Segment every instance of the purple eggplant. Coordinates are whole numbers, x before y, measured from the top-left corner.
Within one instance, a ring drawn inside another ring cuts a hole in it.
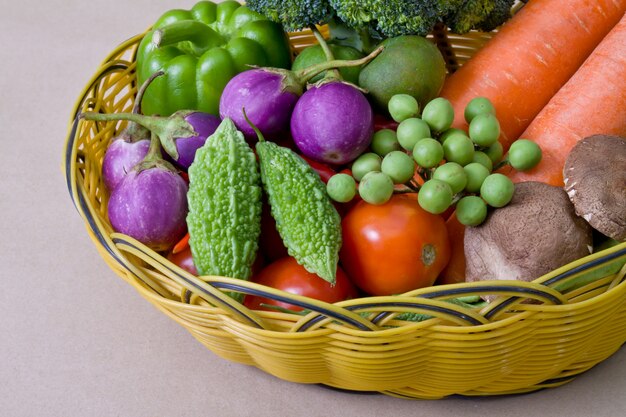
[[[289,125],[293,109],[303,92],[307,81],[316,75],[329,69],[362,65],[370,61],[381,52],[383,48],[379,48],[366,57],[353,61],[334,60],[314,65],[298,71],[270,68],[256,68],[245,71],[232,78],[225,87],[220,98],[220,117],[225,118],[230,118],[241,132],[251,141],[256,141],[256,135],[244,118],[242,110],[245,108],[246,113],[251,122],[256,125],[264,136],[272,137],[281,136],[289,132]]]
[[[143,160],[149,150],[150,141],[147,139],[132,141],[128,141],[121,138],[117,138],[111,142],[105,154],[102,169],[102,175],[106,188],[112,192],[117,186],[132,169],[135,166]],[[149,136],[149,131],[145,133]]]
[[[122,132],[110,142],[104,157],[102,171],[102,177],[106,186],[111,192],[133,167],[143,160],[147,153],[150,145],[150,132],[144,127],[131,121]],[[141,106],[141,102],[146,89],[154,79],[164,74],[161,70],[154,74],[148,79],[144,83],[138,90],[132,113],[139,114]]]
[[[174,163],[181,169],[186,171],[193,161],[197,149],[204,145],[208,136],[212,135],[221,121],[217,116],[205,112],[183,110],[175,113],[168,117],[148,116],[132,113],[101,114],[90,112],[84,113],[80,116],[88,120],[107,121],[126,120],[140,126],[157,135],[163,148]]]
[[[338,81],[332,81],[312,87],[300,98],[293,111],[290,124],[292,137],[296,145],[303,155],[320,162],[335,165],[345,164],[353,160],[363,152],[370,144],[374,133],[373,120],[373,112],[371,106],[363,93],[353,85]]]
[[[221,94],[219,111],[222,119],[230,118],[241,132],[249,139],[256,138],[255,132],[246,122],[241,109],[245,108],[247,114],[254,119],[257,126],[264,134],[272,137],[283,134],[289,124],[291,112],[303,90],[302,85],[298,82],[289,82],[287,73],[258,68],[241,72],[229,81]]]
[[[164,250],[169,248],[177,242],[186,232],[186,216],[188,211],[187,194],[188,186],[172,165],[161,158],[159,139],[153,135],[149,152],[141,163],[137,165],[129,172],[112,192],[108,204],[108,214],[110,222],[114,230],[132,237],[155,250]]]
[[[176,147],[178,154],[178,158],[173,160],[177,166],[186,171],[194,160],[195,154],[198,149],[203,146],[207,138],[213,134],[221,122],[220,118],[212,114],[201,112],[190,112],[183,116],[185,120],[192,126],[197,135],[193,135],[186,137],[175,138]]]

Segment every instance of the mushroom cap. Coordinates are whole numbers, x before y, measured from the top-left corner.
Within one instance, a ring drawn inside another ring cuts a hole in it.
[[[572,148],[565,162],[563,173],[565,189],[575,208],[577,214],[582,217],[595,229],[607,236],[619,241],[626,241],[626,138],[608,135],[594,135],[585,138],[580,141]]]
[[[516,280],[531,281],[566,264],[590,254],[592,246],[592,229],[586,222],[575,214],[574,208],[563,188],[537,182],[523,182],[515,184],[515,190],[512,200],[507,206],[491,211],[483,224],[475,227],[467,227],[465,231],[464,244],[466,259],[466,281],[499,280]]]

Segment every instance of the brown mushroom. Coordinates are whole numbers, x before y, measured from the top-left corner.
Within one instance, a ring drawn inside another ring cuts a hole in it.
[[[582,217],[595,229],[605,235],[618,241],[626,241],[626,138],[607,135],[594,135],[585,138],[577,143],[570,152],[565,163],[563,173],[565,189],[575,208],[577,214]]]
[[[592,229],[586,222],[575,214],[573,206],[563,188],[537,182],[523,182],[515,185],[515,190],[512,200],[507,206],[493,210],[488,216],[485,222],[479,226],[465,228],[464,248],[466,257],[466,281],[497,280],[518,280],[531,281],[570,262],[590,254],[592,247]]]

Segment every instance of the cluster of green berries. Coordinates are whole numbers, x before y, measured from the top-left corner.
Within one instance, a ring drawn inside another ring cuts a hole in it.
[[[418,103],[411,95],[397,93],[389,102],[388,109],[392,118],[399,123],[397,129],[381,129],[374,134],[369,151],[359,156],[352,164],[352,175],[338,174],[330,178],[327,187],[329,197],[339,202],[348,202],[358,193],[363,200],[371,204],[383,204],[389,200],[394,192],[418,192],[418,204],[429,213],[440,214],[455,204],[457,218],[464,225],[473,226],[481,224],[487,216],[488,206],[498,208],[507,205],[513,196],[514,185],[507,176],[492,171],[506,164],[520,171],[531,169],[541,161],[541,150],[537,144],[524,138],[513,142],[506,156],[499,141],[500,127],[493,104],[485,97],[477,97],[470,101],[464,110],[464,117],[468,124],[468,131],[451,127],[454,119],[454,111],[450,102],[442,97],[436,98],[425,105],[420,116]]]

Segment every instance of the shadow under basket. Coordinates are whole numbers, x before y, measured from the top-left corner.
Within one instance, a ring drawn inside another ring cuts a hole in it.
[[[71,118],[64,158],[64,170],[70,195],[99,253],[113,271],[131,285],[147,300],[186,329],[212,352],[230,361],[254,366],[281,379],[298,383],[322,384],[342,390],[377,392],[404,398],[434,399],[456,394],[469,396],[520,393],[562,385],[612,355],[626,340],[626,242],[565,266],[529,283],[494,281],[429,287],[397,296],[360,298],[333,304],[293,295],[250,282],[215,276],[196,277],[171,263],[163,256],[125,235],[114,233],[107,219],[108,194],[101,178],[102,161],[109,141],[125,127],[125,123],[102,123],[76,119],[79,112],[88,110],[109,113],[131,111],[136,93],[134,53],[143,34],[124,42],[105,59],[78,99]],[[429,36],[439,47],[446,58],[449,71],[454,71],[489,39],[492,34],[472,33],[462,36],[440,32]],[[250,310],[225,294],[230,291],[261,295],[299,305],[311,311],[305,315]],[[450,302],[454,297],[494,294],[499,298],[485,306],[474,308]],[[309,33],[290,34],[294,53],[313,41]],[[420,321],[400,320],[401,313],[415,313],[424,318]]]

